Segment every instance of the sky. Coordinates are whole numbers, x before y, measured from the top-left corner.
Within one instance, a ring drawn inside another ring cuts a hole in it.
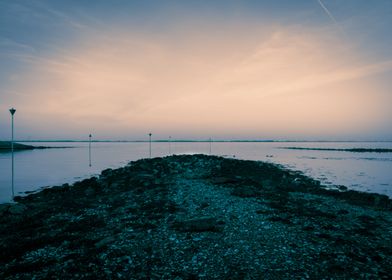
[[[0,0],[0,140],[8,140],[11,133],[9,108],[15,107],[15,139],[87,139],[90,133],[97,139],[111,139],[144,140],[150,131],[155,139],[212,139],[343,140],[392,140],[392,48],[392,0],[278,0],[210,1],[94,0]]]

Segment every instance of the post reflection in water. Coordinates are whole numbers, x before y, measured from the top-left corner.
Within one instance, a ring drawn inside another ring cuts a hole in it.
[[[91,140],[92,136],[93,135],[89,134],[89,167],[93,166],[92,165],[91,156]]]
[[[168,145],[169,143],[169,157],[171,154],[171,136],[169,136]]]
[[[9,110],[11,114],[11,131],[12,129],[11,136],[11,145],[12,169],[11,187],[12,189],[12,199],[14,199],[14,115],[16,111],[14,108],[12,108]]]
[[[14,152],[12,148],[12,150],[12,173],[11,177],[12,175],[11,181],[12,195],[12,199],[14,199]]]
[[[153,157],[152,156],[151,143],[151,139],[152,133],[147,134],[149,135],[149,158]]]

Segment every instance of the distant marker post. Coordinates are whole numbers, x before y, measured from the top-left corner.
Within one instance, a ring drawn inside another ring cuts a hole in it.
[[[14,115],[16,111],[16,109],[12,108],[9,110],[11,114],[11,143],[12,161],[12,177],[11,181],[12,193],[12,199],[14,199]]]
[[[89,166],[91,167],[92,166],[91,161],[91,144],[92,136],[93,135],[89,134]]]
[[[152,133],[147,134],[149,135],[149,156],[151,159],[152,155],[151,142],[151,139]]]
[[[171,155],[171,136],[169,136],[169,141],[168,139],[169,145],[169,155]]]
[[[212,152],[212,139],[210,136],[209,141],[209,153],[211,156]]]

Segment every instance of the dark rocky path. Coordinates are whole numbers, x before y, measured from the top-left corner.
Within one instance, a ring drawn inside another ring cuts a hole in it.
[[[387,197],[350,191],[341,192],[326,190],[317,182],[298,173],[286,170],[268,163],[235,160],[201,155],[188,156],[176,156],[133,162],[124,168],[103,171],[99,178],[88,179],[70,186],[55,187],[18,199],[18,204],[0,205],[0,278],[5,279],[140,279],[365,279],[387,279],[392,273],[392,202]]]

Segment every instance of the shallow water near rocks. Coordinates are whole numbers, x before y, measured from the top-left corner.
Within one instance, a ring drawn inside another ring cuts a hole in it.
[[[392,197],[392,153],[357,153],[341,151],[297,150],[281,149],[281,147],[330,148],[392,148],[392,142],[279,142],[251,142],[245,143],[223,142],[214,142],[211,146],[211,152],[215,155],[244,159],[265,161],[280,164],[290,169],[302,171],[307,175],[319,180],[326,185],[344,185],[351,189],[362,191],[382,193]],[[92,143],[91,164],[89,167],[89,154],[88,143],[42,143],[38,146],[71,146],[73,149],[51,149],[20,151],[15,153],[15,177],[14,188],[15,194],[22,194],[27,191],[35,191],[43,187],[69,183],[98,174],[104,169],[121,167],[131,161],[150,156],[148,143]],[[170,143],[158,142],[152,144],[152,156],[166,156],[170,154],[199,153],[209,154],[210,146],[209,142],[174,142]],[[12,193],[11,186],[11,153],[0,153],[0,202],[10,201]]]

